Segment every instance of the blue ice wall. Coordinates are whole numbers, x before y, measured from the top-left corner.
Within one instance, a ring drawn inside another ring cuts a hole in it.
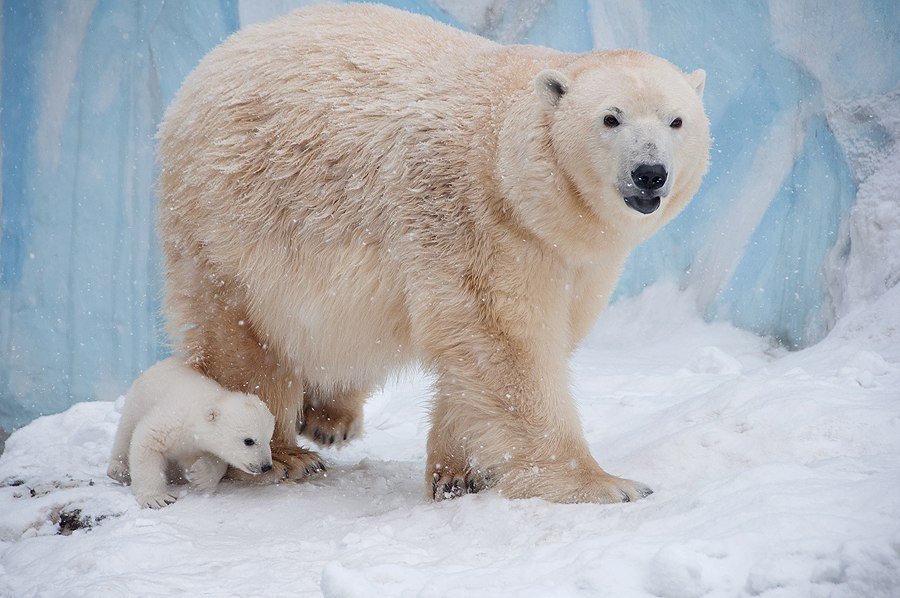
[[[0,220],[0,426],[9,430],[40,414],[58,411],[79,400],[115,397],[136,372],[157,360],[165,351],[160,332],[160,261],[154,233],[154,134],[166,104],[172,98],[182,79],[207,51],[237,27],[236,3],[78,1],[60,2],[26,0],[2,3],[2,111],[2,204]]]
[[[855,191],[852,172],[825,118],[827,105],[819,82],[800,64],[779,50],[771,31],[772,17],[766,2],[718,3],[695,2],[690,10],[672,4],[654,5],[653,14],[645,13],[638,48],[664,56],[685,69],[704,68],[708,73],[705,101],[711,121],[714,140],[711,168],[700,193],[680,218],[635,253],[619,291],[631,294],[660,277],[677,277],[683,286],[694,286],[706,315],[726,317],[738,325],[772,336],[793,349],[821,339],[827,329],[829,307],[821,268],[827,253],[834,244],[841,218],[852,202]],[[809,14],[825,9],[838,19],[837,5],[810,5]],[[883,15],[897,18],[885,3]],[[617,45],[628,45],[627,36],[616,39]],[[800,22],[786,25],[793,30],[805,26]],[[696,19],[698,12],[708,18]]]
[[[794,347],[818,341],[834,320],[833,290],[826,286],[823,270],[839,237],[847,235],[848,210],[873,170],[862,157],[868,142],[879,151],[893,151],[896,130],[873,120],[854,124],[867,101],[897,92],[900,79],[900,15],[893,0],[826,2],[815,0],[720,2],[709,0],[549,0],[397,0],[391,3],[507,43],[535,43],[572,51],[628,46],[662,55],[684,69],[704,68],[708,74],[705,97],[715,139],[711,169],[698,196],[679,218],[634,254],[618,292],[631,295],[656,280],[670,278],[696,293],[699,309],[711,318],[725,318]],[[160,260],[153,229],[154,130],[183,78],[208,50],[241,25],[262,20],[311,2],[284,0],[232,0],[187,2],[92,0],[1,0],[0,109],[0,426],[10,430],[42,413],[56,412],[76,401],[117,396],[135,374],[166,353],[159,312]],[[831,280],[838,279],[849,242],[843,238],[844,249],[831,264]]]

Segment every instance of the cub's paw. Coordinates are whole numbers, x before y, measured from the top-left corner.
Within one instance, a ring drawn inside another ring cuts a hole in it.
[[[140,493],[135,495],[138,503],[143,508],[159,509],[174,503],[177,499],[175,496],[167,492],[160,493]]]
[[[192,488],[200,492],[210,492],[215,489],[227,470],[227,464],[219,459],[205,456],[197,459],[188,469],[185,473],[186,477]]]
[[[362,404],[353,403],[349,405],[319,404],[314,405],[308,401],[304,406],[303,412],[297,426],[298,432],[322,446],[337,446],[361,436],[363,427],[363,421]]]
[[[110,463],[107,471],[107,475],[114,480],[126,485],[131,483],[130,472],[128,466],[120,461],[115,461]]]

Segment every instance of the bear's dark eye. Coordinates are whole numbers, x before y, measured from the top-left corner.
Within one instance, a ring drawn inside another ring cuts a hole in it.
[[[250,438],[245,438],[244,440],[244,444],[247,446],[252,446],[255,444],[255,440],[254,440]]]
[[[604,125],[610,128],[618,127],[620,123],[617,118],[611,115],[607,115],[603,120]]]
[[[678,118],[676,118],[670,123],[670,127],[676,129],[681,127],[683,123],[682,124],[682,120],[679,116]]]

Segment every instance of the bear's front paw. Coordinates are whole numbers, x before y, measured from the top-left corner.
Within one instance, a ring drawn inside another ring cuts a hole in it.
[[[526,469],[507,473],[500,482],[499,489],[502,494],[510,498],[524,498],[535,497],[558,503],[610,503],[633,502],[654,493],[647,485],[635,481],[613,476],[596,467],[577,469],[533,466]]]
[[[432,480],[430,488],[432,500],[439,501],[460,497],[464,495],[477,493],[490,485],[489,479],[482,474],[476,474],[470,471],[462,472],[456,472],[446,468],[442,468],[433,472],[431,476]]]
[[[201,456],[190,467],[186,472],[186,477],[192,488],[201,492],[210,492],[215,489],[227,470],[227,464],[218,458]]]
[[[142,493],[136,494],[137,501],[142,508],[160,509],[173,503],[178,499],[173,494],[166,492],[160,493]]]
[[[278,483],[286,480],[299,481],[326,470],[324,463],[317,453],[301,447],[275,446],[272,449],[272,470],[266,473],[254,475],[246,473],[234,467],[229,467],[227,471],[227,477],[243,482],[258,484],[265,484]]]
[[[605,503],[632,502],[648,496],[654,491],[643,483],[610,475],[605,473],[603,476],[593,479],[574,492],[571,499],[564,502],[584,502]]]

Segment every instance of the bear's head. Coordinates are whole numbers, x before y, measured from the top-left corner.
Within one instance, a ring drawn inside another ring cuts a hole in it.
[[[534,80],[535,91],[548,135],[549,149],[573,191],[606,225],[642,241],[680,212],[696,191],[707,169],[710,141],[708,122],[701,102],[706,73],[700,70],[687,74],[659,57],[635,51],[590,52],[562,71],[544,69]]]
[[[270,444],[274,429],[275,419],[264,403],[255,395],[223,391],[206,413],[203,433],[204,449],[214,454],[234,467],[251,474],[264,473],[272,469],[272,458]]]

